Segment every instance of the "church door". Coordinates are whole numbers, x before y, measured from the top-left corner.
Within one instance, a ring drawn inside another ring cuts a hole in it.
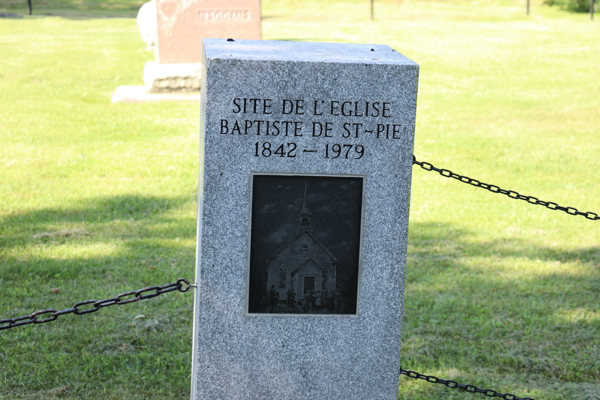
[[[315,277],[307,276],[305,276],[304,279],[304,288],[303,293],[305,298],[306,297],[309,291],[312,290],[314,291],[315,289]]]

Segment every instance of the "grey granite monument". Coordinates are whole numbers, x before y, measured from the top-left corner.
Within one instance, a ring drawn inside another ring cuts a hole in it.
[[[204,59],[201,116],[202,149],[198,199],[197,276],[198,289],[195,305],[192,396],[193,400],[228,399],[346,399],[367,400],[396,398],[399,371],[403,312],[403,293],[419,66],[388,46],[208,39],[204,40]]]

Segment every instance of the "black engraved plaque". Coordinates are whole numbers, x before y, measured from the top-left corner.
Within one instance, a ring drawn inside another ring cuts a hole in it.
[[[248,301],[248,313],[253,314],[299,314],[316,315],[357,314],[357,309],[363,205],[364,178],[354,176],[294,175],[273,175],[253,174],[252,179],[250,254]]]

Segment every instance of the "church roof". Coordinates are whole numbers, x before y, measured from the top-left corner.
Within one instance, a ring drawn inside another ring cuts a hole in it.
[[[337,258],[329,251],[325,245],[323,245],[321,241],[309,230],[306,230],[299,233],[292,239],[277,249],[267,257],[271,259],[276,257],[280,253],[303,236],[305,234],[309,236],[329,257],[333,259],[334,262],[338,262]]]

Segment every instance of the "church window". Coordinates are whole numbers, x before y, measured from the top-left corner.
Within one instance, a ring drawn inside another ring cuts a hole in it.
[[[303,226],[309,226],[310,224],[309,219],[305,217],[303,219],[302,217],[301,224]]]
[[[326,290],[327,288],[328,272],[325,268],[322,272],[322,290]]]
[[[285,288],[286,286],[286,278],[287,274],[286,272],[286,268],[285,264],[282,264],[279,271],[279,288]]]
[[[307,251],[309,250],[309,246],[308,243],[303,243],[301,247],[301,249]]]

